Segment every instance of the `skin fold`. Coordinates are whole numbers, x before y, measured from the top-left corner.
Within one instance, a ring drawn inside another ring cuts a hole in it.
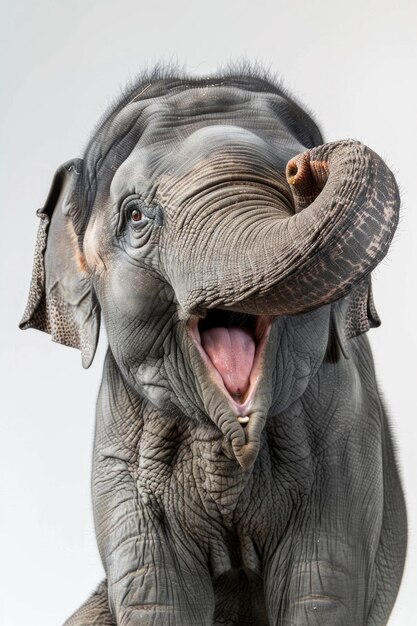
[[[21,327],[43,329],[56,341],[80,349],[84,368],[93,361],[102,317],[109,341],[97,406],[92,485],[97,543],[107,578],[67,622],[66,626],[108,625],[185,626],[380,626],[387,624],[401,581],[406,545],[406,514],[387,416],[377,385],[366,330],[381,324],[372,299],[371,272],[387,252],[398,221],[399,197],[395,180],[383,161],[366,146],[351,140],[325,144],[314,121],[283,89],[261,75],[232,73],[198,80],[167,71],[140,77],[106,113],[93,133],[82,159],[70,160],[58,169],[41,216],[31,288]]]

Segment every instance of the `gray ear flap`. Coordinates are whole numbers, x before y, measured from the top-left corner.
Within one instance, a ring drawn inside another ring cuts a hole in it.
[[[82,366],[88,369],[93,359],[98,341],[100,322],[100,308],[91,284],[90,278],[83,254],[80,250],[76,227],[80,212],[78,198],[78,191],[82,161],[76,159],[66,163],[58,169],[54,177],[45,206],[37,212],[41,220],[36,245],[33,272],[28,301],[23,317],[19,325],[21,329],[34,328],[49,333],[53,341],[82,350]]]
[[[331,361],[337,361],[342,354],[345,358],[349,358],[348,344],[348,340],[366,332],[371,328],[380,326],[381,322],[375,307],[372,290],[371,278],[370,276],[363,280],[345,297],[332,304],[330,323],[330,331],[328,352],[328,356]]]
[[[348,296],[348,305],[345,322],[345,333],[346,339],[350,339],[368,331],[371,328],[380,327],[381,321],[376,310],[373,297],[371,278],[369,277],[359,283]]]

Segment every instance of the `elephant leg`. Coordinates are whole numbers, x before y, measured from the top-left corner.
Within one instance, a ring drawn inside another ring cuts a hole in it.
[[[97,589],[83,605],[65,622],[64,626],[117,626],[112,616],[108,605],[107,590],[107,582],[103,581]]]
[[[353,551],[350,543],[346,540],[331,538],[325,535],[311,533],[309,539],[304,538],[292,541],[295,545],[285,546],[279,550],[268,566],[265,575],[265,590],[267,609],[271,626],[353,626],[362,626],[366,625],[368,574],[366,564],[361,555]]]
[[[149,485],[140,482],[146,472],[150,473],[149,465],[156,462],[148,450],[144,459],[138,453],[141,423],[134,402],[116,402],[114,398],[126,398],[126,386],[117,369],[113,369],[112,358],[110,354],[106,361],[104,378],[98,403],[93,473],[93,500],[97,542],[107,577],[109,605],[118,626],[197,626],[212,626],[214,607],[214,593],[206,556],[198,545],[177,525],[171,524],[169,516],[154,493],[156,483]],[[157,474],[159,482],[163,484],[164,476]],[[172,493],[172,498],[179,497]],[[139,466],[140,461],[145,468]]]
[[[120,626],[136,626],[140,624],[148,626],[213,626],[214,599],[213,586],[208,569],[193,551],[193,547],[190,543],[178,544],[173,537],[165,535],[164,530],[160,527],[158,536],[150,534],[142,538],[138,537],[123,544],[115,550],[113,555],[115,566],[110,565],[108,570],[111,581],[109,585],[109,602]]]

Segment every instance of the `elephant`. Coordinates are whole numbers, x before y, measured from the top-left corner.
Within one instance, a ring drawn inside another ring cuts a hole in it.
[[[195,77],[168,69],[140,75],[108,109],[93,132],[82,156],[59,166],[42,209],[28,303],[20,327],[47,331],[54,341],[80,349],[84,369],[93,362],[102,316],[109,343],[97,405],[92,476],[92,498],[97,542],[106,577],[93,594],[66,622],[66,626],[108,625],[187,626],[379,626],[387,623],[400,585],[406,550],[406,511],[389,422],[378,387],[366,331],[381,324],[372,296],[371,273],[387,252],[398,222],[400,198],[393,174],[378,155],[359,141],[350,139],[325,143],[315,119],[277,81],[259,71],[225,71],[209,77]]]

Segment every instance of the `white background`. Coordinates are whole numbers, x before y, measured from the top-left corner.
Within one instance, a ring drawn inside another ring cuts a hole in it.
[[[0,53],[2,59],[1,148],[1,289],[1,501],[0,622],[6,626],[59,626],[104,577],[95,544],[90,497],[90,470],[95,400],[100,379],[105,343],[103,336],[95,362],[89,371],[82,371],[79,352],[54,344],[41,332],[16,330],[25,306],[38,221],[34,211],[44,203],[55,168],[69,158],[80,156],[92,126],[121,86],[142,68],[160,59],[184,64],[193,74],[207,74],[231,59],[256,60],[280,74],[286,84],[317,116],[327,141],[350,137],[362,140],[385,158],[397,176],[403,195],[402,220],[389,255],[374,274],[375,301],[384,325],[370,332],[380,384],[389,406],[409,510],[410,544],[406,573],[390,626],[406,626],[416,624],[415,598],[417,583],[416,524],[417,509],[416,372],[417,339],[416,256],[417,18],[413,0],[290,1],[180,0],[58,1],[47,0],[2,2]]]

